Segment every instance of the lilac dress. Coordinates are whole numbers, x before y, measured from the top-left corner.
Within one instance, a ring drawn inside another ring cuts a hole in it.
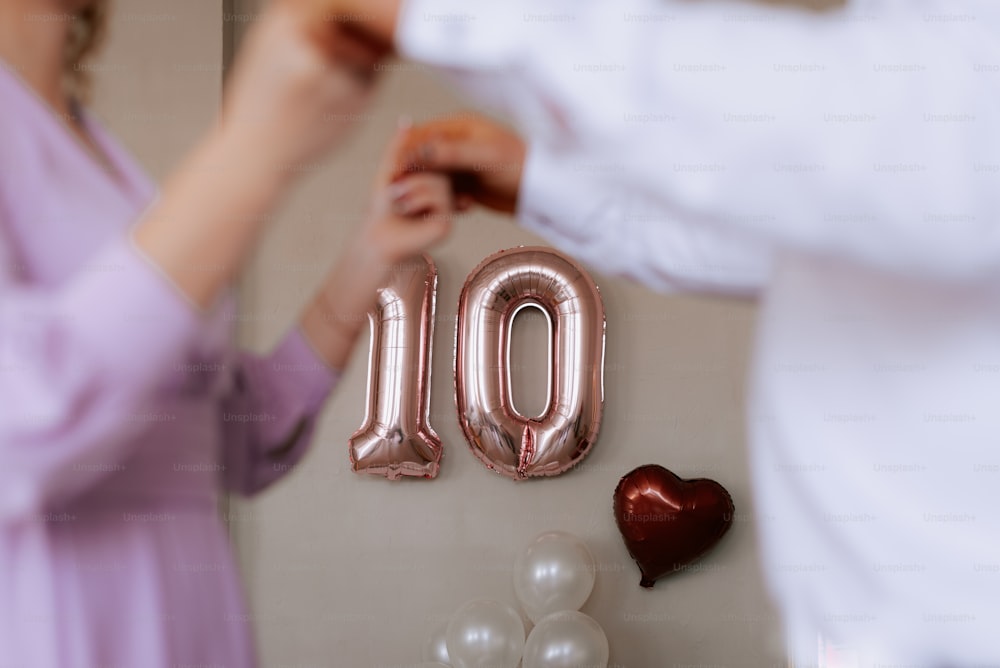
[[[113,164],[115,175],[104,169],[48,108],[14,75],[0,67],[0,668],[91,667],[151,668],[186,665],[240,667],[255,664],[252,633],[225,527],[216,510],[223,489],[250,495],[267,488],[305,454],[317,413],[337,380],[296,330],[264,359],[231,348],[232,299],[207,314],[198,313],[162,274],[131,245],[127,232],[156,194],[139,168],[91,118],[85,121],[95,140]]]

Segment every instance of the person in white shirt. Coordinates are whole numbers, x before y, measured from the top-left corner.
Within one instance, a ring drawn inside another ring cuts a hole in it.
[[[490,168],[518,155],[482,129],[469,133],[465,147],[491,147],[470,163],[460,160],[461,131],[416,151],[426,159],[470,171],[493,201],[502,183],[507,208],[555,243],[603,269],[628,275],[658,289],[725,289],[730,261],[741,247],[764,274],[750,405],[751,462],[768,583],[783,613],[795,660],[815,664],[817,633],[856,648],[864,666],[1000,666],[1000,419],[1000,3],[983,0],[858,0],[824,13],[729,2],[539,0],[323,0],[322,5],[361,16],[359,27],[407,57],[435,66],[470,96],[510,114],[531,143],[521,171]],[[693,247],[704,261],[676,264]]]

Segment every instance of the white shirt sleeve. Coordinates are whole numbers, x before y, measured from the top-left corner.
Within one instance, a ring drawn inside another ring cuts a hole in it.
[[[731,2],[659,0],[407,0],[396,34],[401,53],[441,68],[467,93],[510,112],[533,142],[573,152],[607,169],[603,180],[651,198],[672,215],[763,240],[774,248],[836,255],[891,271],[950,279],[975,278],[1000,267],[1000,29],[1000,4],[989,0],[873,0],[849,2],[843,10],[812,12]]]
[[[518,206],[518,217],[522,225],[587,263],[604,272],[629,278],[661,292],[693,291],[739,297],[756,297],[768,280],[772,263],[771,251],[760,240],[698,224],[673,215],[657,202],[628,191],[601,178],[600,167],[593,173],[586,164],[536,146],[531,148],[525,166]]]

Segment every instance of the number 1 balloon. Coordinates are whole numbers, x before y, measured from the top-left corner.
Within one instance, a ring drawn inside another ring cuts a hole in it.
[[[371,330],[368,375],[368,391],[366,417],[361,427],[350,439],[350,457],[354,471],[397,479],[404,475],[433,478],[437,475],[442,452],[441,441],[429,423],[432,345],[437,277],[436,265],[426,254],[414,258],[394,268],[385,286],[379,289],[376,306],[368,314]]]
[[[584,458],[596,441],[602,416],[605,321],[604,307],[598,288],[586,271],[565,255],[545,247],[525,247],[499,252],[487,258],[470,274],[460,295],[455,352],[456,400],[462,429],[475,455],[492,470],[516,480],[561,474]],[[520,308],[536,305],[548,316],[550,327],[549,404],[541,417],[531,419],[518,413],[511,402],[509,352],[511,325]]]

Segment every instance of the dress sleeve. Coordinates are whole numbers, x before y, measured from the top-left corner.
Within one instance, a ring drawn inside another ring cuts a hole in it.
[[[160,271],[124,236],[109,243],[93,260],[108,271],[84,272],[58,289],[41,289],[20,281],[16,255],[3,229],[0,211],[0,522],[9,523],[33,519],[51,504],[85,492],[129,455],[141,422],[135,419],[159,382],[181,358],[202,327],[202,318]]]
[[[339,372],[330,369],[311,348],[300,330],[294,329],[270,355],[261,357],[242,351],[236,354],[234,389],[222,400],[223,458],[226,486],[233,491],[248,495],[261,491],[290,471],[305,454],[313,437],[318,415],[340,376]]]
[[[818,12],[741,2],[685,2],[678,0],[511,0],[472,4],[461,0],[406,0],[395,35],[400,52],[434,66],[475,99],[505,109],[533,141],[573,150],[588,164],[603,167],[602,180],[658,201],[663,209],[696,223],[762,239],[777,250],[839,257],[883,271],[944,281],[980,280],[1000,267],[1000,132],[1000,98],[995,93],[1000,57],[1000,6],[990,0],[951,1],[935,0],[849,2],[837,10]]]

